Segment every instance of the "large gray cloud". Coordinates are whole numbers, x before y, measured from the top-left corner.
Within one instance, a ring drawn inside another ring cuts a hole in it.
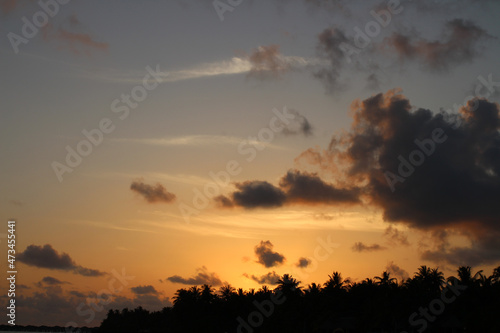
[[[98,270],[83,267],[75,263],[67,253],[63,253],[59,254],[50,244],[43,245],[45,246],[30,245],[22,252],[17,255],[17,260],[25,264],[41,268],[53,269],[71,271],[76,274],[92,277],[103,276],[106,274]]]
[[[408,99],[395,90],[384,94],[379,94],[353,104],[354,122],[350,131],[333,138],[329,148],[324,151],[307,151],[302,156],[309,162],[321,163],[324,171],[331,165],[332,172],[343,171],[355,185],[363,183],[363,194],[371,204],[381,207],[385,221],[405,223],[411,227],[429,231],[449,228],[457,230],[470,239],[472,247],[451,248],[447,243],[437,250],[424,253],[424,259],[437,261],[464,262],[470,265],[500,261],[500,253],[494,239],[500,235],[500,134],[500,119],[499,106],[484,99],[473,99],[460,110],[460,115],[452,116],[443,112],[434,113],[429,110],[413,108]],[[312,154],[323,156],[322,158],[307,158]]]

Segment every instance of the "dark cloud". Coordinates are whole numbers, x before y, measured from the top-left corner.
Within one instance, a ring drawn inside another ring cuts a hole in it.
[[[232,202],[236,205],[247,208],[251,208],[264,207],[264,208],[279,207],[285,203],[286,197],[282,190],[265,181],[246,181],[244,182],[235,184],[238,190],[232,193]]]
[[[449,249],[442,254],[429,252],[424,256],[430,260],[453,260],[456,254],[471,261],[467,265],[490,263],[500,259],[495,243],[488,240],[488,235],[500,236],[500,131],[500,119],[499,106],[484,99],[472,99],[461,109],[459,115],[451,115],[444,112],[434,113],[429,110],[413,108],[406,98],[397,91],[391,91],[385,94],[378,94],[365,100],[353,103],[353,114],[354,120],[351,131],[335,136],[327,150],[314,152],[322,158],[308,158],[308,162],[323,163],[323,171],[330,165],[334,173],[341,171],[354,184],[362,184],[363,196],[372,204],[382,208],[384,220],[391,222],[401,222],[418,229],[431,231],[452,228],[460,231],[474,243],[472,247]]]
[[[397,277],[400,282],[409,278],[409,276],[408,272],[401,268],[393,262],[391,260],[391,262],[387,264],[386,269],[390,274]]]
[[[64,270],[72,269],[76,266],[74,261],[70,257],[67,253],[63,253],[59,254],[56,250],[55,251],[49,243],[43,246],[29,245],[26,250],[18,254],[17,260],[31,266],[53,269],[66,269]]]
[[[73,296],[75,296],[79,298],[83,298],[87,296],[86,295],[78,291],[74,290],[70,291],[68,293]]]
[[[273,244],[269,241],[261,241],[259,245],[255,246],[255,253],[258,259],[256,262],[262,264],[267,268],[277,266],[284,263],[285,257],[277,252],[272,252]]]
[[[232,201],[228,198],[222,195],[220,195],[216,197],[215,196],[214,200],[216,204],[220,207],[225,208],[232,208],[234,205]]]
[[[56,278],[48,276],[42,278],[42,280],[37,283],[38,286],[47,285],[56,285],[69,284],[69,282],[63,281],[61,281]]]
[[[291,170],[280,180],[280,187],[285,191],[288,202],[296,202],[313,204],[320,203],[328,204],[339,203],[359,203],[359,189],[341,189],[337,188],[331,184],[326,183],[319,177],[315,174],[312,174],[295,170]]]
[[[150,294],[154,295],[158,294],[158,291],[151,285],[146,285],[142,286],[132,287],[130,288],[133,293],[137,295],[145,295]]]
[[[345,58],[346,52],[346,47],[352,43],[341,28],[329,28],[331,29],[326,29],[318,35],[318,45],[317,47],[319,55],[324,58],[328,59],[329,63],[329,66],[316,71],[313,75],[323,82],[328,92],[332,93],[341,90],[345,87],[345,83],[341,82],[341,72],[344,65],[345,61],[350,61]]]
[[[138,294],[131,298],[112,293],[108,296],[101,297],[98,293],[94,292],[86,293],[76,290],[66,291],[62,289],[60,285],[54,284],[32,294],[28,296],[22,294],[16,295],[16,320],[25,325],[55,325],[64,326],[71,321],[84,324],[91,327],[97,327],[106,316],[110,309],[121,309],[126,308],[133,309],[139,306],[151,311],[158,311],[165,307],[173,306],[168,297],[163,297],[158,294]],[[90,311],[87,309],[93,309],[95,317],[90,317]],[[80,314],[74,309],[82,309]],[[87,313],[84,318],[81,313]],[[86,304],[83,308],[81,304]]]
[[[178,275],[175,275],[167,278],[166,280],[174,283],[178,283],[188,285],[201,285],[206,284],[214,286],[219,286],[223,284],[219,276],[215,273],[209,273],[204,265],[203,267],[197,269],[197,273],[195,276],[188,278],[184,278]]]
[[[317,174],[298,171],[299,170],[290,170],[281,179],[278,187],[264,181],[248,181],[241,183],[236,183],[237,190],[229,196],[233,199],[223,196],[215,197],[215,202],[221,207],[229,207],[238,206],[246,208],[273,208],[280,207],[286,204],[351,204],[360,202],[359,197],[361,191],[357,188],[338,188],[331,184],[324,182]]]
[[[500,260],[500,244],[498,240],[500,233],[495,232],[490,235],[482,235],[480,238],[474,235],[470,236],[471,242],[471,246],[469,247],[451,246],[447,241],[436,249],[423,251],[421,257],[423,260],[427,260],[438,263],[445,263],[456,266],[466,266],[493,263],[498,263]]]
[[[295,116],[286,127],[283,128],[282,133],[286,135],[300,135],[309,136],[313,134],[312,127],[308,119],[297,111],[292,109],[287,111]]]
[[[388,241],[391,245],[402,245],[406,246],[410,245],[406,234],[400,231],[395,227],[391,225],[386,228],[386,229],[384,233],[384,237],[386,237]]]
[[[478,43],[491,37],[487,32],[472,22],[460,19],[455,19],[446,23],[444,33],[440,40],[430,41],[416,35],[407,35],[399,33],[395,33],[390,37],[385,39],[384,46],[389,46],[391,50],[396,52],[402,61],[409,60],[414,60],[426,67],[432,70],[446,70],[453,66],[471,62],[482,53]]]
[[[67,253],[63,253],[59,254],[50,244],[43,245],[45,246],[30,245],[22,252],[18,254],[16,259],[25,264],[41,268],[65,270],[68,271],[85,276],[91,276],[93,277],[106,275],[103,272],[96,270],[83,267],[76,264]]]
[[[278,280],[280,279],[280,275],[279,275],[274,271],[261,276],[251,275],[245,273],[244,276],[260,284],[267,284],[274,285],[278,284]]]
[[[130,187],[131,190],[143,196],[146,201],[150,203],[161,202],[169,203],[174,201],[176,198],[175,194],[168,192],[164,186],[159,183],[158,182],[155,186],[146,184],[141,181],[133,181]]]
[[[353,245],[352,250],[355,252],[371,252],[376,251],[385,250],[386,248],[378,244],[366,245],[364,243],[360,242],[357,242]]]
[[[303,257],[301,257],[296,264],[297,267],[304,268],[308,267],[311,263],[311,260],[307,258]]]

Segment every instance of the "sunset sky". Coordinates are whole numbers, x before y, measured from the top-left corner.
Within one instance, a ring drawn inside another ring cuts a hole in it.
[[[439,268],[449,277],[462,264],[489,274],[500,262],[500,85],[499,2],[494,0],[352,1],[332,0],[214,1],[112,1],[0,0],[1,118],[0,122],[1,250],[7,255],[7,220],[16,219],[18,324],[97,326],[110,309],[143,307],[154,311],[170,305],[176,289],[207,283],[217,288],[226,283],[246,289],[272,286],[278,276],[289,272],[304,285],[325,282],[334,270],[356,282],[388,271],[400,281],[412,275],[421,264]],[[113,297],[104,308],[89,303],[103,290]],[[1,299],[7,302],[7,283],[2,281]]]

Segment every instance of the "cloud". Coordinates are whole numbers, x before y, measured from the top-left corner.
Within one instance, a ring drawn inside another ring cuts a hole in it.
[[[366,245],[364,243],[360,242],[357,242],[353,245],[352,250],[355,252],[371,252],[376,251],[385,250],[386,248],[378,244]]]
[[[188,285],[201,285],[206,284],[214,286],[219,286],[223,284],[219,276],[215,273],[209,273],[206,267],[202,266],[201,268],[197,269],[197,273],[195,276],[188,278],[184,278],[178,275],[174,275],[167,278],[166,280],[174,283],[178,283]]]
[[[110,309],[121,309],[126,308],[133,309],[139,306],[151,311],[159,311],[165,307],[173,306],[168,297],[163,297],[159,294],[136,294],[131,298],[114,293],[103,296],[95,292],[83,292],[76,290],[67,291],[63,289],[57,284],[47,286],[40,291],[36,291],[32,294],[27,296],[23,293],[16,295],[16,308],[18,311],[15,318],[24,325],[55,325],[64,326],[69,322],[73,321],[78,323],[82,322],[82,316],[74,310],[82,306],[79,304],[87,304],[88,308],[99,309],[94,312],[95,317],[85,316],[90,321],[85,321],[85,325],[93,327],[97,327],[106,316]]]
[[[297,170],[290,170],[281,179],[277,187],[265,181],[247,181],[235,184],[238,190],[233,192],[228,196],[218,196],[214,200],[219,207],[228,208],[238,206],[250,209],[255,208],[275,208],[280,207],[286,204],[306,204],[310,205],[321,204],[351,204],[360,202],[359,197],[361,191],[357,188],[338,188],[332,184],[324,182],[317,174],[313,173],[302,172]]]
[[[158,182],[155,186],[146,184],[141,181],[133,181],[130,187],[131,190],[134,191],[144,197],[145,200],[150,203],[161,202],[169,203],[175,201],[176,197],[175,194],[168,192],[164,186],[159,183]]]
[[[312,150],[322,158],[306,159],[312,163],[322,163],[322,169],[326,171],[329,165],[334,173],[342,173],[353,186],[361,186],[362,194],[372,205],[381,207],[385,221],[404,223],[410,227],[428,231],[449,229],[460,230],[471,242],[471,247],[450,248],[443,254],[427,253],[426,258],[436,260],[452,260],[458,254],[470,261],[468,265],[492,263],[500,259],[498,248],[488,237],[492,235],[500,236],[500,134],[500,117],[499,106],[484,99],[473,99],[460,109],[459,115],[442,112],[434,113],[429,110],[415,107],[397,89],[383,94],[377,94],[363,101],[353,103],[353,123],[350,131],[334,136],[327,150]]]
[[[51,286],[67,284],[71,284],[68,282],[59,280],[56,278],[48,276],[41,278],[43,279],[36,284],[39,287],[41,287],[45,285]]]
[[[288,112],[295,116],[286,127],[284,127],[281,133],[285,135],[300,135],[309,136],[313,134],[313,129],[308,119],[297,111],[290,108]]]
[[[260,46],[249,55],[245,57],[250,66],[247,77],[260,79],[281,78],[286,73],[292,71],[297,71],[306,68],[314,68],[325,63],[321,59],[315,58],[307,58],[295,56],[285,56],[281,54],[278,45],[272,44],[274,45]]]
[[[105,275],[105,273],[100,271],[83,267],[76,264],[67,253],[63,253],[59,254],[50,244],[43,245],[45,246],[30,245],[22,252],[17,255],[17,260],[27,265],[42,268],[63,270],[86,276],[96,277]]]
[[[90,57],[92,51],[96,50],[103,51],[107,51],[109,44],[107,43],[94,40],[90,34],[80,31],[83,27],[75,15],[71,15],[65,20],[58,24],[57,28],[50,22],[41,28],[42,36],[45,41],[54,41],[59,42],[59,47],[66,48],[70,50],[73,53],[78,55],[82,53]]]
[[[460,19],[454,19],[446,23],[444,33],[440,40],[430,41],[415,35],[406,35],[399,33],[395,33],[390,37],[385,39],[383,46],[389,47],[391,51],[395,51],[398,55],[401,61],[410,60],[416,61],[425,67],[431,70],[447,70],[451,67],[471,62],[481,54],[479,46],[479,42],[492,38],[487,32],[472,22]]]
[[[18,4],[18,0],[4,0],[0,1],[0,7],[3,13],[6,14],[10,13],[11,12],[16,8]]]
[[[279,275],[274,271],[268,273],[264,275],[258,276],[254,275],[250,275],[246,273],[242,274],[246,277],[260,284],[267,284],[274,285],[278,284],[278,280],[280,279],[280,275]]]
[[[341,80],[341,72],[346,60],[345,46],[351,44],[351,42],[342,29],[338,28],[330,28],[325,30],[318,35],[318,53],[329,61],[329,65],[318,70],[313,75],[325,84],[327,92],[332,93],[343,89],[346,85]]]
[[[384,237],[386,237],[391,245],[402,245],[406,246],[410,245],[406,234],[400,231],[395,227],[391,225],[386,228],[386,229],[384,233]]]
[[[475,235],[470,235],[470,246],[453,246],[448,242],[446,241],[435,249],[422,251],[421,259],[439,263],[446,263],[455,266],[475,266],[483,264],[489,264],[498,263],[500,259],[500,245],[498,241],[499,233],[495,231],[490,235],[482,235],[480,238]]]
[[[285,203],[286,197],[282,190],[265,181],[247,181],[235,184],[238,190],[232,193],[232,200],[233,204],[239,206],[247,208],[266,207],[266,208],[275,207],[280,207]]]
[[[340,189],[331,184],[325,182],[315,174],[308,173],[295,170],[291,170],[280,180],[280,187],[285,191],[288,202],[295,202],[313,204],[321,203],[325,204],[342,203],[359,203],[359,189]]]
[[[307,258],[303,257],[301,257],[295,265],[298,267],[302,268],[306,268],[307,267],[311,264],[311,260]]]
[[[386,269],[390,274],[397,277],[400,282],[409,278],[409,276],[408,272],[401,268],[392,261],[391,262],[387,264]]]
[[[267,46],[259,46],[248,58],[251,65],[251,68],[247,76],[254,77],[264,78],[269,76],[278,77],[289,70],[290,70],[290,64],[288,64],[280,54],[278,45],[271,45]]]
[[[220,195],[216,197],[215,196],[214,201],[217,205],[218,206],[222,208],[230,208],[234,207],[234,205],[232,201],[230,199],[223,195]]]
[[[261,241],[259,245],[255,246],[255,253],[258,259],[256,262],[261,264],[267,268],[277,266],[284,263],[285,257],[277,252],[272,252],[273,244],[269,241]]]
[[[158,294],[158,291],[151,285],[146,285],[142,286],[132,287],[130,288],[133,293],[137,295],[147,295],[151,294],[154,295]]]

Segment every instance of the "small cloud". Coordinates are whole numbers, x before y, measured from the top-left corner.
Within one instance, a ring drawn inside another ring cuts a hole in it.
[[[153,294],[154,295],[158,294],[158,291],[151,285],[145,285],[143,286],[131,287],[131,290],[134,294],[139,295]]]
[[[260,284],[267,284],[274,285],[278,284],[278,279],[279,281],[280,277],[275,271],[268,273],[264,275],[258,276],[254,275],[250,275],[246,273],[242,274],[246,277]]]
[[[47,277],[41,278],[43,279],[35,284],[35,285],[39,287],[50,286],[57,286],[65,284],[71,284],[68,282],[59,280],[59,279],[49,276],[45,276]]]
[[[353,245],[352,250],[355,252],[371,252],[376,251],[385,250],[386,248],[378,244],[366,245],[364,243],[360,242],[357,242]]]
[[[398,54],[401,61],[410,60],[415,60],[431,70],[447,70],[451,67],[471,62],[481,54],[478,45],[480,41],[492,38],[487,32],[474,23],[470,21],[459,19],[454,19],[446,23],[444,32],[440,40],[430,41],[419,37],[415,35],[411,36],[398,33],[394,33],[391,37],[385,39],[384,44],[389,47]]]
[[[276,266],[284,263],[285,257],[277,252],[272,252],[273,244],[269,241],[261,241],[260,244],[255,247],[255,253],[258,259],[256,262],[261,264],[268,268]]]
[[[411,244],[408,241],[407,235],[391,225],[387,227],[384,233],[384,237],[386,237],[391,245],[402,245],[407,246]]]
[[[303,257],[302,256],[296,264],[297,267],[304,268],[308,267],[311,263],[311,260],[307,258]]]
[[[178,283],[188,285],[201,285],[206,284],[214,286],[218,286],[223,284],[219,276],[215,273],[209,273],[204,265],[203,267],[197,269],[197,273],[195,276],[188,278],[184,278],[178,275],[174,275],[167,278],[166,280],[174,283]]]
[[[285,135],[300,135],[309,136],[313,134],[312,130],[312,126],[307,118],[295,110],[291,109],[288,111],[295,116],[290,122],[281,132]]]
[[[73,296],[80,297],[78,298],[82,298],[86,297],[86,295],[78,291],[74,290],[73,291],[69,291],[69,294]]]
[[[401,268],[392,261],[386,265],[386,271],[387,271],[398,278],[400,282],[409,278],[409,276],[408,272]]]
[[[141,181],[133,181],[130,187],[131,190],[143,196],[146,201],[150,203],[161,202],[169,203],[174,201],[176,198],[175,194],[168,192],[164,186],[159,183],[158,182],[155,186],[146,184]]]
[[[253,77],[262,78],[260,79],[271,77],[279,77],[283,74],[290,70],[291,67],[289,63],[287,63],[283,56],[280,54],[278,45],[271,45],[267,46],[259,46],[248,58],[251,65],[251,68],[247,76]]]
[[[216,197],[215,196],[214,200],[217,206],[221,208],[230,208],[234,207],[234,205],[232,201],[230,199],[223,195],[220,195]]]

